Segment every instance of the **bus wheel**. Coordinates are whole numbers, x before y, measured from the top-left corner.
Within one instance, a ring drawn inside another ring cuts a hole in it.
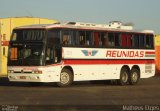
[[[140,78],[140,74],[139,70],[138,70],[134,68],[131,70],[131,72],[129,78],[129,83],[130,85],[134,85],[137,84]]]
[[[57,85],[61,87],[65,87],[71,85],[73,81],[73,76],[71,71],[67,69],[63,69],[60,75],[60,82],[57,83]]]
[[[125,68],[124,67],[121,71],[120,75],[120,79],[118,81],[120,85],[127,85],[128,83],[129,73],[127,69]]]

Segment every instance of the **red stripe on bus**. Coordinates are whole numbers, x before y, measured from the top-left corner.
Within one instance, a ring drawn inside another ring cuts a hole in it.
[[[155,54],[155,52],[145,52],[145,54]]]
[[[155,64],[155,60],[63,60],[64,62],[64,64],[77,65],[97,65],[95,64],[100,65],[104,64],[102,65],[107,64]]]

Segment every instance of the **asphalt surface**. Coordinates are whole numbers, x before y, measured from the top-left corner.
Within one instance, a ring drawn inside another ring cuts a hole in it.
[[[11,108],[12,109],[13,107],[13,111],[17,111],[24,110],[28,111],[29,108],[34,108],[35,111],[44,110],[52,111],[53,109],[58,111],[57,107],[58,108],[63,109],[70,111],[86,110],[89,111],[96,110],[100,110],[105,111],[106,109],[111,110],[115,109],[120,110],[126,111],[130,109],[124,109],[127,108],[131,108],[133,111],[133,108],[137,107],[148,111],[160,111],[160,76],[150,78],[146,79],[141,79],[139,83],[138,84],[133,86],[131,85],[121,86],[113,84],[107,81],[99,81],[95,83],[87,82],[75,82],[72,86],[64,88],[60,88],[55,85],[56,84],[43,84],[40,86],[32,86],[28,83],[11,83],[5,78],[1,78],[0,81],[0,104],[1,106],[0,110],[6,111],[5,109]],[[145,105],[148,105],[156,109],[154,110],[147,110],[148,106]],[[48,108],[50,109],[45,109]],[[34,109],[30,110],[31,111]]]

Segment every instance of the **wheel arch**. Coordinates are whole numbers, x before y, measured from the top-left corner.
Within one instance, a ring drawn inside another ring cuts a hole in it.
[[[61,69],[64,70],[62,69],[67,69],[71,71],[74,78],[74,72],[72,67],[70,66],[65,66]]]
[[[61,69],[60,80],[61,81],[57,82],[57,84],[58,86],[63,87],[67,87],[73,83],[74,79],[73,70],[71,66],[65,66]]]
[[[125,66],[122,66],[120,71],[121,73],[122,69],[125,69],[123,68],[127,69],[128,72],[130,72],[130,67],[127,65],[123,65]]]

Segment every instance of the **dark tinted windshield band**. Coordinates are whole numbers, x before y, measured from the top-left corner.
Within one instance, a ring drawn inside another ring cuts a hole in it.
[[[28,30],[14,30],[11,38],[11,41],[22,41],[20,42],[25,41],[41,41],[45,38],[46,32],[45,30],[41,29],[32,29]]]

